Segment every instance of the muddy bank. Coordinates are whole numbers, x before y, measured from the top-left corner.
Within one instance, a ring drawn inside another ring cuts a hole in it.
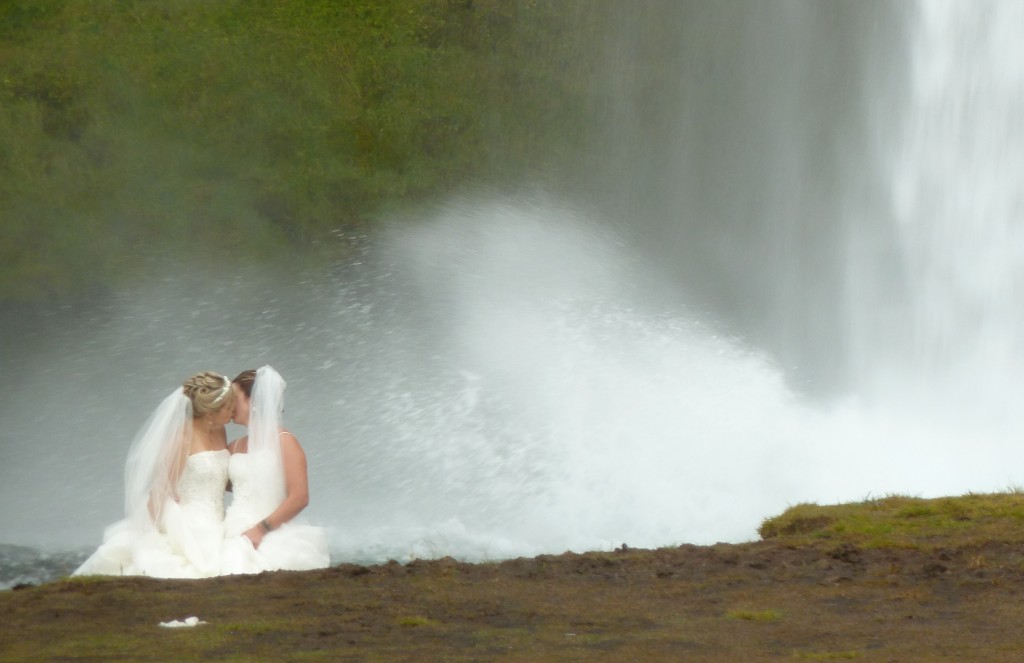
[[[765,541],[741,545],[685,546],[652,550],[623,549],[606,553],[551,555],[486,564],[466,564],[451,559],[371,566],[343,565],[316,572],[288,572],[197,581],[114,578],[65,580],[0,594],[0,660],[166,660],[170,658],[216,660],[667,661],[843,660],[916,661],[1016,661],[1024,644],[1019,625],[1024,622],[1024,572],[1018,543],[994,543],[933,549],[865,549],[846,543],[816,547]],[[168,629],[158,624],[192,615],[206,623],[192,628]]]

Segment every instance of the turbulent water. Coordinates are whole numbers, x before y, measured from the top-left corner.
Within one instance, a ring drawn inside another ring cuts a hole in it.
[[[67,549],[51,550],[34,547],[0,544],[0,590],[4,590],[37,584],[69,575],[83,561],[87,552]]]
[[[0,541],[26,546],[0,549],[0,587],[59,575],[120,516],[123,455],[134,431],[165,394],[191,372],[208,369],[229,373],[271,362],[289,381],[285,418],[308,452],[312,497],[308,518],[329,528],[334,560],[367,562],[448,555],[475,560],[575,550],[750,540],[761,520],[801,501],[833,502],[897,492],[927,496],[1004,489],[1019,482],[1021,423],[1013,398],[1020,390],[1024,255],[1018,182],[1024,135],[1016,119],[1024,99],[1024,55],[1014,38],[1024,29],[1024,13],[1012,2],[925,2],[919,3],[651,3],[660,13],[632,12],[609,51],[609,82],[617,104],[606,111],[607,137],[588,166],[604,193],[583,204],[569,196],[530,194],[456,199],[364,242],[359,259],[330,273],[262,267],[230,275],[174,268],[97,306],[46,312],[41,326],[8,325],[3,353],[8,377],[0,386],[0,496],[9,507],[0,516]]]

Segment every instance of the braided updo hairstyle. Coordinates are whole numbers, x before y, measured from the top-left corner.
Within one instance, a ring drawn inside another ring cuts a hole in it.
[[[183,394],[191,400],[193,414],[196,418],[219,411],[224,407],[233,405],[234,399],[234,391],[228,378],[215,372],[205,371],[189,378],[183,385]]]

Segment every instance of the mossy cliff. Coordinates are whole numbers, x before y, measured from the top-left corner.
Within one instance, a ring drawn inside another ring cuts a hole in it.
[[[0,7],[0,300],[72,295],[129,278],[148,255],[172,253],[217,259],[266,256],[286,248],[331,254],[346,246],[338,237],[362,233],[385,211],[423,203],[467,185],[559,180],[585,137],[603,20],[602,2],[511,0],[376,0],[372,2],[286,0],[127,2],[111,0],[11,0]]]

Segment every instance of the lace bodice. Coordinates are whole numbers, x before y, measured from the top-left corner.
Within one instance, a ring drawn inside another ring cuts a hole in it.
[[[183,508],[206,508],[215,510],[223,518],[223,507],[224,493],[228,477],[229,452],[225,449],[200,452],[189,456],[177,487],[178,500]]]

